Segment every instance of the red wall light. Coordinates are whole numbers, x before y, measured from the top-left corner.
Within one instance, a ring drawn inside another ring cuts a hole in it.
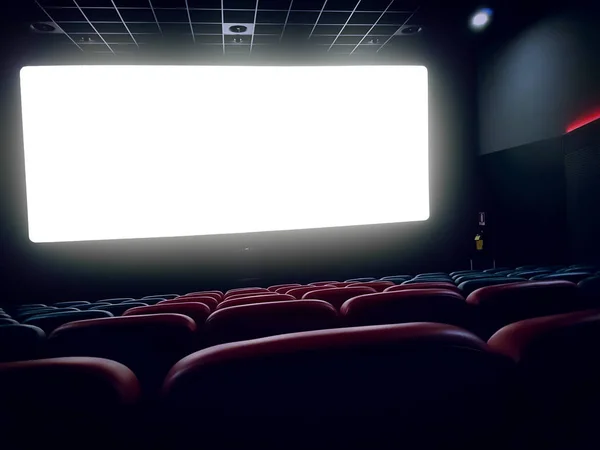
[[[600,107],[597,107],[595,110],[580,117],[574,121],[567,127],[566,132],[569,133],[594,121],[600,119]]]

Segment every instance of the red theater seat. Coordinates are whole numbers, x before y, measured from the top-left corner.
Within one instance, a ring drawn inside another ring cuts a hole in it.
[[[75,443],[78,435],[93,436],[94,447],[99,444],[103,447],[122,440],[124,429],[119,427],[136,411],[132,410],[140,399],[140,385],[132,371],[120,363],[106,359],[82,357],[68,357],[0,364],[0,418],[0,438],[3,448],[40,448],[41,442],[45,448],[61,448],[80,447],[81,441]],[[100,425],[102,432],[94,436]]]
[[[69,323],[58,328],[50,335],[47,342],[51,356],[88,356],[112,359],[126,365],[135,373],[147,393],[155,392],[170,367],[194,348],[195,342],[196,325],[192,319],[182,314],[154,314],[150,315],[117,317],[87,320]]]
[[[521,442],[528,443],[527,448],[589,448],[590,443],[597,441],[597,426],[600,415],[598,408],[600,401],[600,355],[597,350],[600,339],[600,310],[596,309],[528,319],[507,325],[495,333],[488,342],[492,349],[515,360],[518,364],[521,385],[519,408],[514,411],[516,423],[524,424],[523,429],[518,431]],[[522,437],[529,437],[529,442]]]
[[[294,435],[294,444],[307,444],[317,439],[322,443],[329,438],[343,446],[356,444],[360,436],[368,441],[367,448],[373,448],[373,441],[388,442],[394,438],[409,443],[418,438],[420,448],[447,447],[460,435],[472,440],[485,427],[499,425],[495,418],[505,400],[507,377],[514,365],[511,360],[490,351],[485,343],[471,333],[449,325],[426,323],[323,330],[289,334],[219,345],[199,351],[179,361],[167,375],[163,388],[169,423],[177,425],[175,436],[190,437],[198,427],[198,420],[202,417],[203,429],[215,432],[223,445],[246,441],[252,436],[264,439],[264,424],[269,423],[269,434],[284,439]]]
[[[280,294],[285,294],[289,291],[300,287],[306,287],[303,285],[296,285],[292,286],[285,286],[277,288],[274,292]]]
[[[454,284],[450,282],[424,282],[422,283],[416,283],[405,285],[397,285],[386,288],[383,292],[392,292],[405,290],[424,289],[443,289],[452,291],[461,294],[460,289]]]
[[[313,291],[326,289],[335,288],[334,286],[302,286],[304,287],[295,288],[288,291],[287,294],[292,296],[297,299],[302,299],[305,294],[310,292]]]
[[[227,299],[222,302],[217,306],[217,310],[219,310],[233,306],[237,306],[250,304],[270,302],[275,302],[291,300],[295,300],[295,298],[288,294],[281,294],[269,293],[264,295],[256,295],[244,297],[239,297]]]
[[[301,286],[301,285],[297,283],[294,283],[290,284],[283,284],[275,285],[268,287],[268,290],[272,292],[277,292],[277,290],[282,288],[289,287],[297,287]]]
[[[532,281],[512,284],[506,284],[484,287],[476,290],[467,297],[466,302],[476,308],[476,323],[478,323],[477,333],[483,337],[488,338],[496,331],[508,324],[529,318],[571,312],[582,308],[578,300],[577,287],[574,283],[567,281]]]
[[[222,292],[218,291],[202,291],[198,292],[195,292],[186,294],[176,298],[198,297],[198,296],[205,297],[210,297],[214,298],[218,302],[222,300],[224,296]]]
[[[175,299],[169,300],[165,300],[158,303],[159,304],[166,304],[191,303],[200,303],[204,304],[209,307],[211,311],[215,310],[219,302],[213,297],[203,296],[190,296],[188,297],[179,297]]]
[[[183,314],[194,320],[198,331],[202,330],[204,327],[204,323],[211,313],[211,309],[206,304],[191,302],[184,302],[180,303],[164,303],[156,305],[143,307],[135,307],[126,311],[123,316],[170,313]]]
[[[248,288],[240,288],[232,289],[226,292],[223,298],[227,298],[233,295],[246,294],[259,293],[264,292],[262,293],[267,293],[271,292],[268,289],[259,287],[252,287]]]
[[[243,293],[232,295],[229,296],[224,299],[226,300],[233,300],[233,299],[249,297],[271,295],[281,295],[274,292],[268,291],[265,291],[261,292],[257,292]]]
[[[344,322],[349,326],[415,322],[437,322],[466,327],[470,326],[470,309],[461,295],[444,289],[405,290],[362,295],[350,299],[343,304],[340,311]]]
[[[382,292],[387,288],[395,285],[393,282],[389,281],[371,281],[367,282],[352,283],[347,287],[368,287],[372,288],[376,291],[378,292]]]
[[[210,315],[206,323],[209,343],[214,344],[252,339],[280,334],[336,327],[337,323],[337,312],[329,303],[316,300],[292,300],[290,301],[262,303],[230,307],[219,310]]]
[[[353,297],[376,292],[372,287],[363,287],[359,286],[357,287],[346,287],[322,289],[313,290],[303,295],[303,299],[317,299],[326,301],[332,305],[338,310],[345,301]]]
[[[309,285],[316,286],[323,286],[332,284],[339,283],[338,281],[318,281],[316,282],[312,282],[308,283]]]

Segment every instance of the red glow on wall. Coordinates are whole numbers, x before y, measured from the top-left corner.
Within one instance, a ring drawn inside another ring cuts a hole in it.
[[[567,128],[566,132],[569,133],[577,129],[597,120],[600,119],[600,106],[597,109],[579,118],[571,123]]]

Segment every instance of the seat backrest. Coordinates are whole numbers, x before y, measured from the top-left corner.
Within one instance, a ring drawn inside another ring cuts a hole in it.
[[[466,281],[477,279],[486,278],[493,278],[500,277],[504,278],[505,276],[506,275],[501,275],[500,276],[501,272],[499,272],[492,274],[486,273],[474,274],[464,275],[454,278],[454,281],[456,285],[460,285],[462,283]]]
[[[378,292],[371,287],[355,286],[346,287],[323,289],[318,289],[307,293],[303,295],[302,299],[316,299],[325,301],[333,305],[336,310],[338,310],[346,300],[356,296]]]
[[[265,292],[271,292],[268,289],[260,287],[251,287],[247,288],[239,288],[228,290],[224,295],[225,299],[233,295],[246,294],[258,293]]]
[[[37,326],[43,330],[48,335],[57,328],[62,325],[67,323],[81,320],[105,318],[114,316],[110,312],[101,310],[87,310],[89,311],[66,312],[59,312],[36,316],[29,318],[23,322],[24,324]]]
[[[0,325],[19,324],[19,322],[11,318],[6,318],[2,317],[1,319],[0,317]]]
[[[7,387],[0,390],[0,435],[5,448],[12,448],[11,442],[18,443],[14,448],[37,448],[42,440],[46,448],[59,448],[76,438],[74,432],[92,436],[100,425],[103,431],[94,437],[94,445],[105,441],[106,446],[122,437],[119,426],[134,414],[140,399],[140,385],[132,371],[118,362],[96,358],[76,357],[44,359],[6,363],[0,363],[0,385]]]
[[[354,283],[348,286],[347,288],[354,287],[368,287],[373,289],[378,292],[383,292],[386,288],[396,285],[391,281],[382,281],[380,280],[378,281],[362,282],[358,283]]]
[[[30,308],[23,310],[17,311],[15,316],[18,320],[23,321],[30,317],[32,317],[36,315],[40,315],[48,313],[55,312],[59,310],[59,308],[53,307],[46,307],[42,308]]]
[[[0,325],[0,362],[6,362],[33,359],[41,357],[43,353],[46,336],[43,330],[38,327],[30,325],[14,324]]]
[[[280,334],[336,327],[337,323],[337,312],[329,303],[317,300],[291,300],[289,301],[262,303],[237,306],[221,309],[211,314],[206,323],[208,342],[213,345],[223,343],[258,338]]]
[[[309,285],[316,286],[323,286],[335,283],[337,283],[340,281],[336,281],[333,280],[329,281],[317,281],[308,283]]]
[[[354,297],[343,304],[340,310],[343,322],[350,326],[416,322],[437,322],[466,327],[470,326],[470,309],[461,294],[443,289],[417,289],[368,294]]]
[[[380,439],[384,430],[383,418],[389,418],[392,431],[403,437],[417,426],[423,443],[422,426],[447,426],[454,431],[462,423],[472,427],[481,416],[488,420],[504,399],[503,385],[514,364],[510,359],[491,352],[483,341],[463,329],[443,324],[413,323],[398,325],[334,329],[287,334],[247,341],[218,345],[199,351],[181,360],[170,371],[162,388],[170,418],[197,428],[197,417],[201,416],[235,429],[247,420],[257,423],[293,423],[305,431],[308,424],[326,423],[340,437],[338,425],[366,426],[370,417]],[[355,423],[349,422],[354,418],[361,418]],[[301,424],[293,418],[301,418]]]
[[[574,272],[570,272],[547,274],[538,275],[531,277],[531,281],[554,280],[562,280],[577,283],[588,277],[592,276],[593,274],[589,272],[583,272],[578,271]]]
[[[361,283],[364,282],[368,282],[376,280],[376,278],[372,277],[361,277],[357,278],[354,278],[346,280],[344,281],[348,283],[353,283],[357,282]]]
[[[407,281],[413,278],[412,276],[408,275],[398,275],[394,276],[390,276],[382,277],[381,280],[384,281],[390,281],[398,285],[405,281]]]
[[[536,270],[532,270],[526,271],[527,270],[517,271],[512,272],[506,276],[509,278],[516,277],[520,278],[524,278],[528,279],[534,276],[538,275],[542,275],[552,273],[552,271],[551,270],[543,269],[534,269]]]
[[[169,369],[174,363],[192,351],[195,344],[196,325],[192,319],[182,314],[154,314],[148,315],[116,317],[101,319],[94,319],[70,323],[57,328],[48,339],[49,354],[57,357],[70,356],[90,356],[110,359],[120,362],[128,367],[135,373],[147,394],[154,393]]]
[[[588,307],[600,307],[600,276],[592,276],[594,277],[589,277],[582,280],[578,283],[578,290],[581,301]]]
[[[477,322],[479,326],[476,332],[486,339],[502,327],[511,323],[534,317],[557,314],[574,311],[583,308],[577,297],[577,287],[574,283],[558,280],[560,281],[531,281],[483,287],[472,292],[466,299],[467,303],[476,307]]]
[[[310,292],[313,291],[325,289],[336,288],[335,286],[326,286],[322,285],[324,286],[305,286],[297,288],[292,289],[288,291],[287,290],[287,294],[292,296],[297,299],[302,299],[305,294]]]
[[[513,278],[496,277],[492,278],[480,278],[464,281],[458,285],[459,290],[462,292],[465,297],[469,295],[472,292],[480,288],[488,286],[507,284],[515,283],[519,282],[528,281],[524,278],[514,277]]]
[[[154,294],[156,295],[151,295],[142,297],[142,300],[156,298],[168,299],[172,299],[180,296],[180,294]]]
[[[423,273],[415,275],[414,279],[415,278],[428,278],[435,277],[433,278],[440,277],[449,277],[451,276],[447,273],[443,272],[431,272],[429,273]]]
[[[281,295],[274,292],[268,291],[261,291],[259,292],[241,293],[227,296],[224,300],[231,300],[239,298],[246,298],[255,296],[276,295]]]
[[[239,297],[228,299],[226,299],[217,306],[217,310],[218,310],[234,306],[238,306],[243,305],[270,302],[275,302],[286,301],[295,299],[292,295],[286,294],[282,294],[268,293],[263,295],[256,295],[244,297]]]
[[[119,305],[125,304],[138,303],[143,303],[149,305],[154,305],[160,303],[161,301],[168,300],[168,299],[161,298],[157,298],[153,297],[153,298],[138,299],[132,300],[128,300],[121,303]]]
[[[54,304],[54,306],[59,307],[78,307],[81,305],[87,305],[91,303],[87,301],[66,301],[64,302],[58,302]]]
[[[302,286],[298,283],[290,283],[286,284],[281,284],[270,286],[267,289],[272,292],[276,292],[277,294],[277,289],[288,287],[297,287]]]
[[[417,289],[444,289],[459,293],[461,293],[460,289],[452,282],[417,282],[419,283],[403,284],[389,287],[384,290],[384,292],[389,292],[400,291],[410,289],[412,290]]]
[[[124,301],[131,300],[136,300],[133,298],[130,297],[126,298],[111,298],[98,300],[93,303],[103,303],[118,304]]]
[[[148,306],[148,304],[141,302],[133,302],[129,303],[122,303],[110,305],[106,305],[96,306],[87,311],[105,311],[110,312],[114,316],[119,316],[123,314],[127,310],[137,306]]]
[[[203,331],[205,322],[211,313],[211,309],[206,304],[190,302],[183,302],[179,303],[163,303],[155,305],[130,308],[121,315],[124,316],[172,313],[183,314],[194,320],[198,332]]]
[[[218,302],[214,297],[202,296],[192,296],[188,297],[179,297],[174,299],[168,300],[163,300],[157,304],[175,304],[186,303],[190,302],[191,303],[201,303],[206,305],[212,312],[217,308]]]
[[[400,284],[405,285],[414,284],[426,282],[452,282],[452,279],[448,277],[422,277],[420,278],[413,278],[409,280],[403,282]]]
[[[214,290],[210,290],[208,291],[199,291],[188,293],[183,296],[178,297],[195,296],[213,296],[216,300],[220,301],[224,297],[224,293],[220,291]]]

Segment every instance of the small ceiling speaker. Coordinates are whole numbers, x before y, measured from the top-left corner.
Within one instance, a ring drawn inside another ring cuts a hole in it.
[[[420,26],[416,25],[405,25],[401,27],[396,31],[395,36],[410,36],[420,34],[423,30],[424,29]]]
[[[62,30],[55,24],[52,22],[35,22],[30,25],[30,30],[36,33],[49,34],[63,34]]]

